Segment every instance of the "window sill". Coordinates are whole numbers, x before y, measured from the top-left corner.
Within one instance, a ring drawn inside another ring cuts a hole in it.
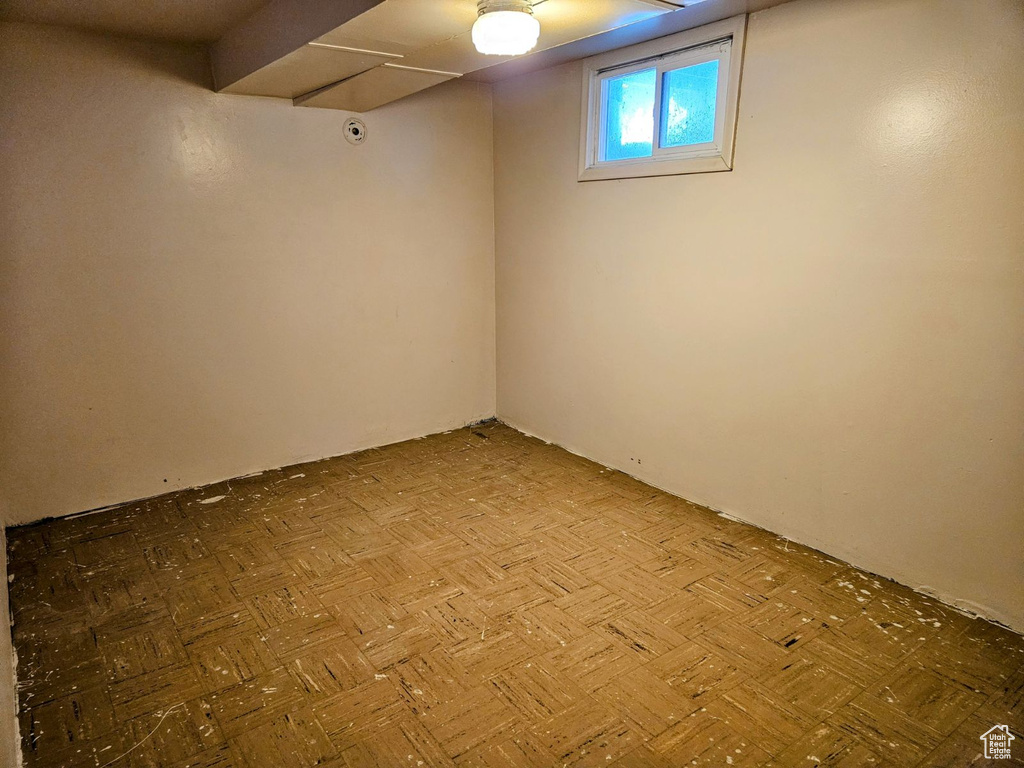
[[[721,154],[708,157],[670,158],[662,160],[654,160],[645,157],[640,160],[615,163],[606,163],[581,169],[577,177],[580,182],[705,173],[731,171],[731,165]]]

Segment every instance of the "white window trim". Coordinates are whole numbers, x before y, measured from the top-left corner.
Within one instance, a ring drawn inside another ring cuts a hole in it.
[[[578,180],[586,181],[725,171],[732,169],[746,23],[746,15],[740,16],[613,51],[584,60]],[[731,39],[731,49],[724,75],[720,77],[718,99],[725,104],[716,117],[716,142],[689,146],[681,150],[659,147],[661,112],[662,67],[673,68],[714,58],[708,46]],[[654,150],[653,156],[616,161],[599,161],[601,133],[604,129],[602,111],[604,106],[601,91],[602,77],[613,71],[617,74],[653,67],[659,68],[656,88]]]

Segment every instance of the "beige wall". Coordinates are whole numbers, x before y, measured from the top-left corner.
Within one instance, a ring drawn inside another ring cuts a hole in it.
[[[358,148],[344,142],[341,112],[292,108],[289,102],[212,94],[205,57],[196,49],[121,41],[31,25],[0,27],[0,513],[9,524],[58,515],[455,427],[494,414],[492,129],[489,88],[471,83],[449,84],[367,115],[368,141]]]
[[[680,494],[917,587],[923,586],[1024,630],[1024,5],[1014,0],[864,0],[840,2],[800,0],[750,17],[733,173],[576,183],[581,67],[576,63],[500,83],[495,90],[498,364],[498,417],[525,430]]]

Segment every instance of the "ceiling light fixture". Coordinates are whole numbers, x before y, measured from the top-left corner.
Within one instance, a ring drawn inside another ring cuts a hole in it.
[[[530,0],[478,0],[478,17],[472,29],[472,40],[479,53],[494,55],[520,55],[528,52],[536,46],[540,32],[540,25],[534,14]]]

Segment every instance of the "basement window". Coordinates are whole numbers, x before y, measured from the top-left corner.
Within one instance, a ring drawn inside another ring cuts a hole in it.
[[[581,122],[579,180],[584,181],[731,170],[746,16],[738,17],[594,57],[584,62],[583,93],[584,111]]]

